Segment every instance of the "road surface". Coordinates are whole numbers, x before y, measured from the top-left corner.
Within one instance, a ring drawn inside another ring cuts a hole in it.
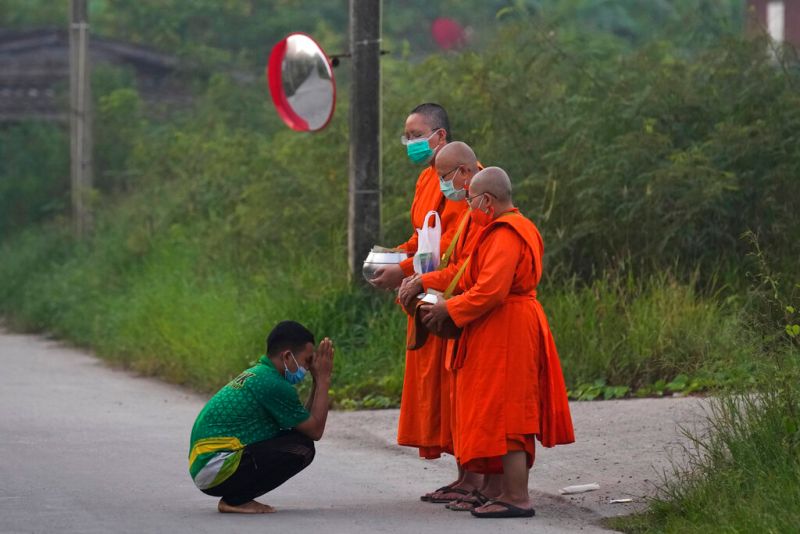
[[[530,489],[537,513],[532,519],[482,520],[419,501],[419,495],[451,480],[454,469],[452,458],[424,462],[411,450],[394,445],[397,410],[331,413],[324,439],[318,443],[316,459],[308,469],[260,500],[279,508],[276,514],[249,516],[218,514],[215,499],[196,490],[186,470],[190,428],[206,397],[155,380],[112,369],[91,355],[42,338],[0,332],[0,501],[0,533],[188,533],[253,532],[398,533],[499,532],[587,533],[608,532],[599,524],[603,517],[624,514],[644,505],[644,499],[683,442],[678,426],[694,426],[702,420],[701,402],[690,398],[572,403],[577,443],[552,449],[538,448]],[[561,486],[598,482],[601,490],[570,497],[558,496]],[[634,504],[608,504],[609,499],[634,497]]]

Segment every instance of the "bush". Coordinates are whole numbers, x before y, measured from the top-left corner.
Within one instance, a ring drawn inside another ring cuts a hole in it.
[[[0,239],[27,226],[62,214],[67,205],[69,186],[69,145],[67,135],[60,127],[44,123],[28,122],[15,125],[0,131]]]

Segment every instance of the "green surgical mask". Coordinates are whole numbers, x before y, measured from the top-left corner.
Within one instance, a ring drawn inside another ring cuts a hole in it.
[[[428,142],[432,136],[436,134],[434,131],[428,138],[422,138],[411,141],[406,145],[408,158],[415,164],[426,164],[430,162],[434,154],[434,150],[430,146]]]

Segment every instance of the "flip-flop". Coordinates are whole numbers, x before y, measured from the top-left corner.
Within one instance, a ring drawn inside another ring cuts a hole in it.
[[[431,496],[427,502],[439,504],[449,503],[461,497],[452,498],[454,497],[447,498],[441,497],[435,497]],[[459,488],[449,487],[444,493],[452,493],[465,496],[470,494],[470,492],[466,490]]]
[[[442,487],[441,487],[430,493],[421,496],[419,500],[426,502],[430,502],[430,498],[431,499],[433,494],[439,493],[445,491],[450,491],[454,489],[451,485],[447,485]]]
[[[477,512],[475,509],[471,510],[471,514],[475,517],[480,518],[525,518],[535,516],[535,511],[533,508],[525,509],[506,502],[495,500],[490,500],[485,504],[496,504],[504,507],[507,509],[501,511],[487,512]]]
[[[489,501],[490,499],[477,490],[473,490],[470,494],[464,497],[460,498],[445,505],[445,508],[454,511],[470,511],[477,506],[481,506]],[[469,507],[458,506],[461,504],[469,504]]]

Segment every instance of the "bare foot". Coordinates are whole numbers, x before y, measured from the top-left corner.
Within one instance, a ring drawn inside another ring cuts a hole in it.
[[[270,506],[253,500],[238,506],[234,506],[227,503],[220,499],[218,506],[218,511],[221,513],[239,513],[252,514],[275,513],[276,509]]]

